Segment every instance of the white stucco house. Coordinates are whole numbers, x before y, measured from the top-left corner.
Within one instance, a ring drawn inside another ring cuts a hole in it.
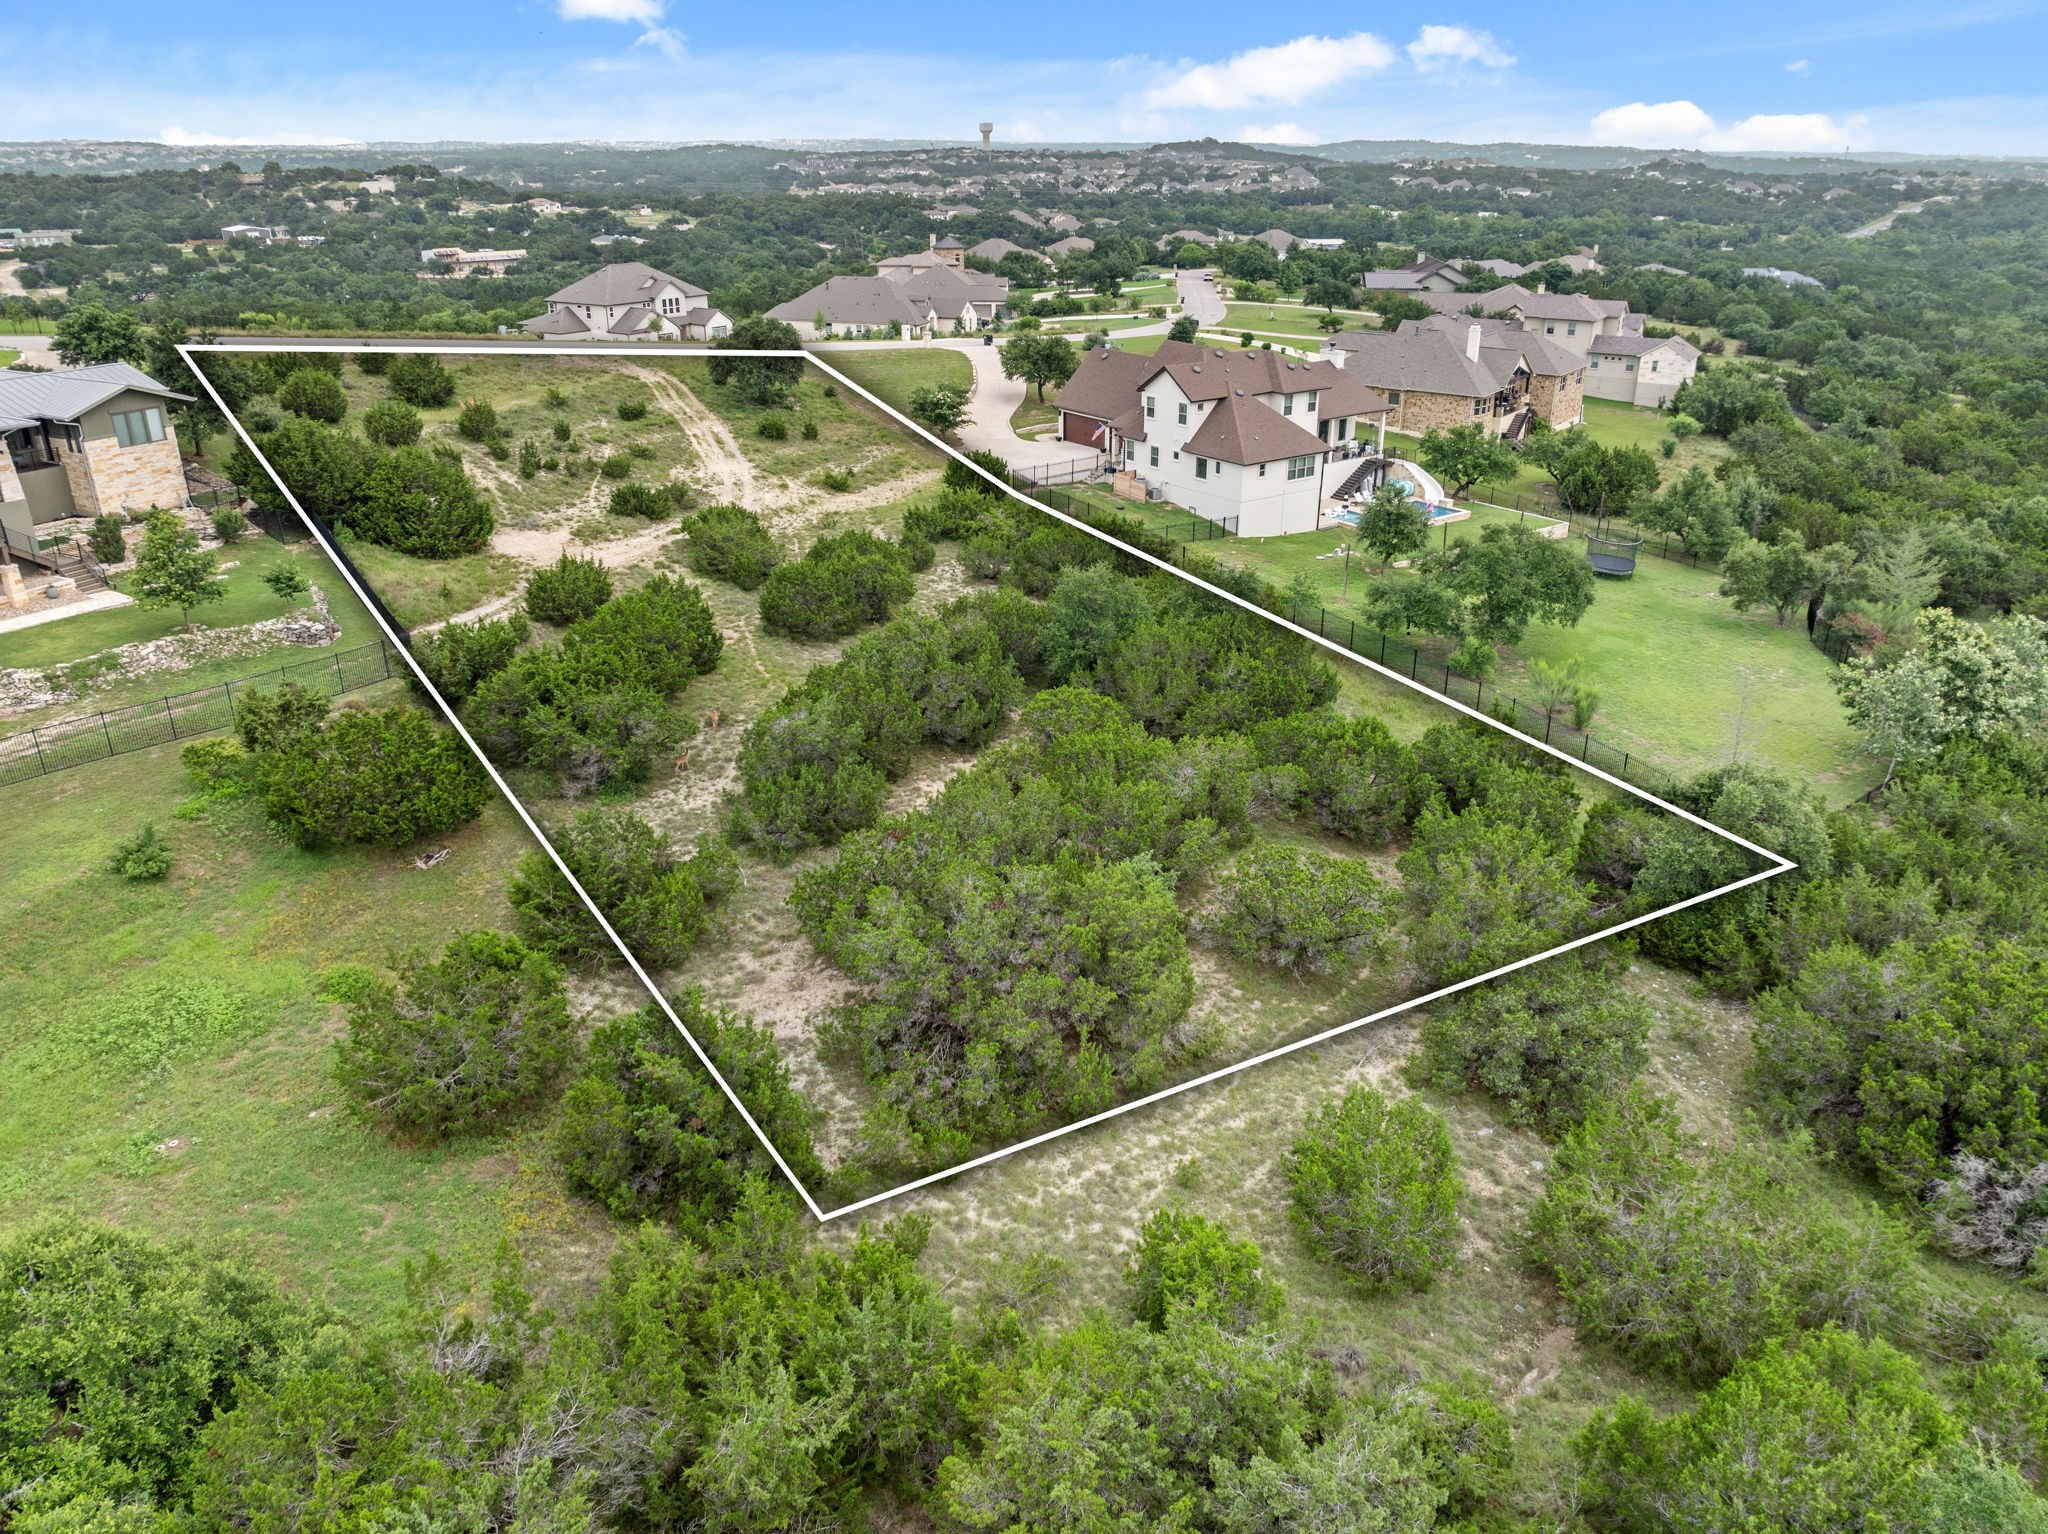
[[[1586,395],[1643,407],[1661,408],[1681,386],[1696,374],[1700,350],[1681,337],[1650,338],[1637,333],[1596,336],[1590,345],[1585,383]]]

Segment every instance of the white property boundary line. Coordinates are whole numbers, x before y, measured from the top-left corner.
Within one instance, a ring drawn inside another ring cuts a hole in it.
[[[178,351],[236,434],[273,481],[413,673],[592,915],[638,979],[685,1040],[817,1220],[835,1220],[1321,1044],[1373,1024],[1793,870],[1792,861],[1522,732],[1471,706],[1361,655],[1145,551],[1126,546],[1075,517],[1030,499],[811,353],[807,361],[943,453],[968,465],[1005,495],[1196,587],[1458,712],[1764,859],[1768,866],[1758,873],[1171,1086],[826,1211],[820,1207],[574,874],[556,848],[427,676],[314,518],[308,514],[194,360],[194,353],[304,351],[419,353],[454,356],[627,357],[790,356],[784,352],[614,345],[409,345],[399,342],[322,345],[241,343],[181,344]]]

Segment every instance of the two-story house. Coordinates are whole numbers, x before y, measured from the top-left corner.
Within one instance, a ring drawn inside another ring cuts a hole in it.
[[[1590,395],[1642,407],[1661,408],[1684,383],[1694,377],[1701,352],[1681,336],[1654,338],[1635,333],[1596,336],[1590,345],[1585,390]]]
[[[1521,437],[1536,418],[1559,430],[1582,422],[1586,362],[1536,333],[1508,321],[1436,316],[1404,323],[1394,331],[1338,332],[1323,345],[1323,356],[1341,365],[1346,374],[1387,398],[1389,429],[1416,434],[1477,422],[1492,433]]]
[[[1104,347],[1089,351],[1057,397],[1061,439],[1103,452],[1112,467],[1132,476],[1155,494],[1214,522],[1234,518],[1238,536],[1265,537],[1314,530],[1345,469],[1331,467],[1362,452],[1367,429],[1383,418],[1388,402],[1328,361],[1303,362],[1262,350],[1234,350],[1167,341],[1151,356]]]
[[[0,560],[27,558],[56,569],[37,549],[39,526],[72,518],[183,506],[187,500],[186,481],[169,405],[191,401],[126,363],[109,363],[51,372],[0,369],[0,550]]]
[[[710,304],[708,291],[639,262],[610,264],[547,297],[545,313],[521,322],[521,329],[557,340],[631,341],[648,340],[715,340],[731,334],[731,319]]]

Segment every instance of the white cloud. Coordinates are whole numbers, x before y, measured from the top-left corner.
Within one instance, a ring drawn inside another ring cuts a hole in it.
[[[1238,136],[1245,142],[1264,144],[1311,145],[1323,142],[1318,135],[1292,122],[1280,122],[1267,124],[1247,124]]]
[[[1647,148],[1672,147],[1738,152],[1751,151],[1822,151],[1863,143],[1870,120],[1861,113],[1838,119],[1824,113],[1757,114],[1723,126],[1692,101],[1681,100],[1654,104],[1639,102],[1609,109],[1595,116],[1590,125],[1593,143]]]
[[[1679,146],[1696,148],[1700,139],[1716,129],[1711,116],[1689,100],[1653,104],[1638,102],[1605,110],[1594,117],[1590,125],[1594,143],[1649,147]]]
[[[1810,61],[1804,58],[1800,58],[1787,63],[1784,67],[1786,72],[1805,76],[1811,69]]]
[[[1503,69],[1515,64],[1515,59],[1489,32],[1460,25],[1431,25],[1422,26],[1416,39],[1407,45],[1408,57],[1419,71],[1436,72],[1464,65],[1478,65],[1488,69]]]
[[[633,45],[654,47],[673,57],[682,54],[684,39],[682,34],[664,25],[665,0],[555,0],[556,13],[565,21],[597,20],[637,25],[643,29]]]
[[[1144,93],[1143,105],[1160,108],[1231,110],[1267,103],[1298,104],[1359,76],[1383,71],[1394,61],[1394,50],[1381,38],[1362,32],[1339,38],[1306,36],[1279,45],[1249,50],[1221,62],[1189,66]]]
[[[664,0],[556,0],[556,11],[564,21],[601,20],[650,26],[659,25],[663,19],[665,8]]]

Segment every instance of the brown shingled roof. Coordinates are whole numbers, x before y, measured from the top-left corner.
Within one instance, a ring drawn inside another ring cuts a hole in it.
[[[1258,403],[1241,389],[1219,399],[1181,450],[1243,466],[1326,452],[1328,445],[1295,422]]]

